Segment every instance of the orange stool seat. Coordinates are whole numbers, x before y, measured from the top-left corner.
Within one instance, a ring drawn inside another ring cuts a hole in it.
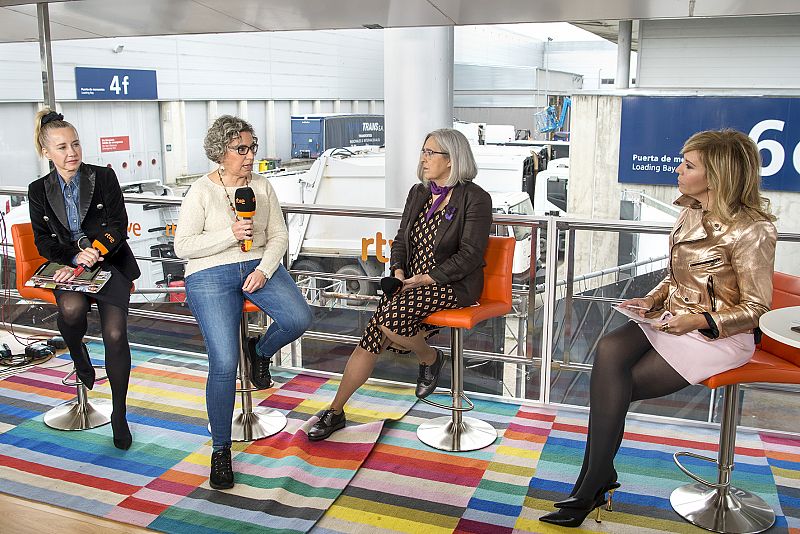
[[[673,509],[686,520],[700,527],[716,532],[750,534],[764,531],[774,525],[775,515],[769,504],[756,495],[731,485],[731,472],[734,467],[734,455],[737,423],[739,414],[739,384],[754,382],[800,384],[800,350],[778,342],[765,335],[748,363],[708,378],[702,383],[712,389],[723,387],[723,402],[718,455],[716,459],[685,451],[675,452],[673,458],[678,467],[697,483],[681,486],[672,492],[670,499]],[[800,277],[775,272],[773,278],[773,309],[800,305]],[[710,482],[689,471],[680,461],[680,457],[689,457],[717,464],[717,483]]]
[[[76,387],[76,398],[53,408],[44,414],[44,421],[48,426],[61,430],[81,430],[95,428],[110,423],[110,416],[113,408],[110,399],[88,399],[88,391],[80,380],[69,381],[75,373],[75,369],[62,380],[63,385]],[[56,305],[56,300],[52,290],[25,286],[25,284],[39,267],[47,261],[39,252],[35,244],[31,223],[12,224],[11,231],[15,257],[17,290],[22,297],[29,300],[39,300]]]
[[[484,284],[481,296],[477,304],[463,308],[438,311],[426,318],[424,323],[451,328],[452,385],[450,395],[452,404],[446,405],[421,398],[425,403],[451,411],[451,416],[438,418],[418,426],[418,439],[429,446],[442,450],[457,452],[481,449],[493,443],[497,436],[496,430],[486,422],[463,416],[463,412],[472,410],[474,406],[464,393],[463,386],[463,330],[472,328],[484,320],[505,315],[512,309],[512,269],[515,240],[509,237],[490,237],[484,257]],[[462,406],[465,401],[468,407]]]

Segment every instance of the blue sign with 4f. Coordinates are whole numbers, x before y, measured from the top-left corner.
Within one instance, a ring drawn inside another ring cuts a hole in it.
[[[154,100],[158,99],[156,70],[115,69],[103,68],[75,67],[76,96],[78,100]]]
[[[619,183],[677,185],[676,169],[682,160],[680,152],[684,142],[693,134],[703,130],[733,128],[748,134],[759,147],[762,160],[762,187],[769,190],[800,191],[800,98],[728,97],[623,97],[622,106],[619,166]]]

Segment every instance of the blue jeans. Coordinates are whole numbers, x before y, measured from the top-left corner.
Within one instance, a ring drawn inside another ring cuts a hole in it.
[[[211,428],[213,447],[217,449],[231,444],[231,424],[234,405],[238,360],[241,343],[239,330],[244,298],[252,302],[272,318],[272,323],[257,345],[256,351],[260,357],[270,358],[284,346],[298,338],[311,325],[312,317],[309,307],[289,274],[283,266],[279,267],[262,288],[253,293],[243,292],[242,287],[247,276],[255,269],[260,260],[216,266],[194,273],[186,278],[185,283],[188,304],[199,325],[208,352],[209,368],[206,391],[207,411]]]

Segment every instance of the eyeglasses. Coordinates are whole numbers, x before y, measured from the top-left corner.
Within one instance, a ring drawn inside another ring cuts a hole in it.
[[[435,151],[430,149],[427,149],[423,148],[420,152],[423,157],[427,158],[431,158],[435,154],[445,155],[447,156],[450,154],[446,152]]]
[[[247,155],[248,151],[251,151],[255,155],[258,150],[258,144],[254,142],[251,146],[245,145],[239,145],[235,147],[226,147],[232,151],[236,151],[240,155]]]

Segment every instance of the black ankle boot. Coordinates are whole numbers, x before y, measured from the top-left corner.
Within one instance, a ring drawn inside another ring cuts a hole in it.
[[[323,411],[319,419],[311,428],[308,433],[308,439],[311,441],[318,441],[326,439],[334,432],[345,427],[346,423],[346,419],[344,411],[337,415],[333,409],[329,409]]]
[[[271,362],[271,358],[264,358],[258,355],[256,349],[256,345],[261,337],[249,337],[246,344],[247,350],[247,355],[250,365],[251,374],[250,381],[259,389],[267,389],[272,386],[272,382],[269,367]]]
[[[96,373],[94,368],[92,365],[87,347],[82,342],[81,347],[83,353],[77,356],[70,353],[70,356],[73,361],[78,379],[84,384],[87,389],[92,390],[95,381]]]
[[[234,480],[231,457],[231,452],[229,447],[225,447],[212,453],[211,461],[209,485],[214,489],[231,489],[234,485]]]
[[[111,421],[113,436],[113,442],[115,447],[122,450],[128,450],[132,444],[132,436],[127,423],[125,416],[117,416],[113,412],[111,416]]]
[[[440,350],[436,348],[436,359],[433,364],[428,365],[423,363],[419,365],[419,373],[417,381],[417,385],[415,393],[418,398],[423,399],[430,395],[437,387],[442,366],[444,362],[444,353]]]

